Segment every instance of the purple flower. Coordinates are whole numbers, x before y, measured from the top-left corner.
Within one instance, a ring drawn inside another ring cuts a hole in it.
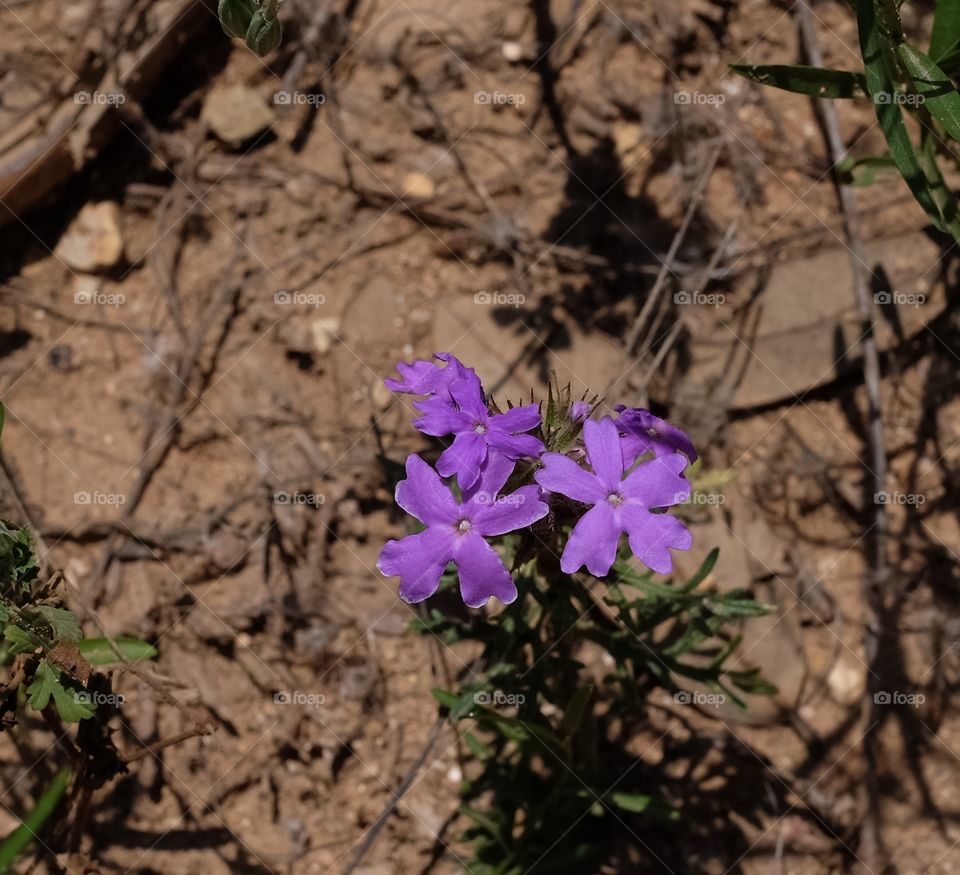
[[[584,421],[590,414],[593,405],[585,401],[576,401],[571,404],[569,412],[570,420],[574,423],[579,423]]]
[[[698,455],[691,440],[685,432],[642,408],[627,408],[623,405],[619,405],[615,408],[619,414],[616,424],[623,434],[622,443],[624,465],[629,468],[641,454],[651,451],[658,457],[670,456],[678,452],[682,453],[692,462],[697,461]]]
[[[488,458],[502,456],[514,462],[524,457],[538,457],[545,447],[539,439],[524,433],[540,425],[539,405],[533,404],[512,409],[500,414],[490,414],[478,381],[458,380],[449,386],[450,402],[438,395],[414,404],[424,414],[413,422],[414,426],[426,434],[438,437],[453,434],[456,439],[438,458],[437,469],[444,477],[456,474],[460,489],[467,489],[473,486],[480,474],[481,467]]]
[[[450,400],[449,387],[456,381],[465,380],[480,386],[479,379],[474,370],[463,365],[456,357],[449,353],[435,353],[434,358],[446,363],[443,367],[430,360],[420,360],[410,363],[399,362],[396,367],[402,379],[389,378],[383,381],[387,388],[396,393],[422,395],[435,395],[446,400]]]
[[[549,452],[542,457],[544,467],[533,476],[544,489],[593,506],[577,522],[565,546],[561,559],[561,570],[571,574],[584,565],[596,577],[606,576],[615,560],[621,533],[626,532],[633,555],[654,571],[665,574],[673,570],[670,549],[686,550],[692,546],[692,534],[677,518],[661,513],[651,513],[652,508],[663,508],[685,501],[690,493],[690,483],[679,475],[688,461],[677,453],[657,457],[643,463],[624,479],[624,463],[617,423],[607,416],[600,421],[587,420],[584,424],[584,438],[588,459],[593,469],[592,474],[565,455]]]
[[[411,455],[406,462],[407,479],[399,483],[396,490],[396,502],[428,527],[422,532],[386,543],[378,560],[377,567],[384,575],[400,577],[400,596],[407,602],[421,602],[437,590],[440,577],[449,562],[453,561],[458,569],[461,595],[466,605],[476,608],[484,605],[492,596],[509,605],[517,596],[517,590],[511,575],[494,549],[484,539],[531,525],[549,512],[537,486],[525,486],[508,495],[498,496],[515,465],[501,456],[491,455],[474,488],[466,492],[459,504],[433,468],[416,455]]]

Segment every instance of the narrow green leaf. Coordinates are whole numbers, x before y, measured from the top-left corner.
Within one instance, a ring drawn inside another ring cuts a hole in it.
[[[713,569],[719,557],[719,548],[713,548],[704,560],[697,572],[688,580],[680,590],[682,592],[690,592],[697,588],[707,577]]]
[[[897,174],[897,163],[889,156],[867,156],[857,159],[847,156],[837,167],[841,183],[857,187],[867,187],[875,183],[878,177],[883,175],[886,170]]]
[[[921,167],[905,125],[900,104],[893,99],[898,92],[883,51],[892,49],[889,45],[883,45],[873,0],[864,0],[858,3],[858,27],[862,54],[865,66],[865,77],[868,91],[874,104],[879,123],[890,150],[891,156],[914,195],[936,227],[942,230],[946,230],[942,214],[933,196],[929,180]]]
[[[121,662],[107,638],[84,638],[78,642],[78,647],[82,655],[91,665],[98,666]],[[124,660],[132,662],[136,662],[156,658],[157,650],[147,642],[135,638],[125,637],[121,637],[113,639]]]
[[[582,723],[594,691],[593,684],[585,684],[577,688],[565,710],[559,729],[561,735],[567,737],[575,735]]]
[[[616,806],[625,811],[632,813],[644,813],[654,815],[672,821],[680,820],[680,812],[668,805],[662,800],[645,794],[633,793],[613,793],[610,798]]]
[[[6,873],[34,839],[45,823],[55,811],[68,786],[72,776],[72,769],[64,768],[54,778],[37,801],[33,808],[21,824],[0,843],[0,873]]]
[[[936,4],[929,53],[930,57],[939,62],[960,40],[960,0],[939,0]]]
[[[924,101],[926,107],[936,120],[940,123],[951,138],[960,141],[960,97],[948,76],[926,55],[908,43],[903,43],[898,46],[898,53],[913,78],[917,91]]]
[[[866,85],[862,74],[846,71],[800,65],[757,65],[735,64],[730,66],[731,70],[758,83],[794,93],[821,98],[852,98],[866,95]]]

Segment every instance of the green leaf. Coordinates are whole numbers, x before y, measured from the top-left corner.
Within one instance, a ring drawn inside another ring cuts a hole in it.
[[[27,689],[30,706],[40,711],[47,707],[52,697],[60,717],[67,722],[76,722],[93,716],[97,709],[92,702],[86,701],[78,695],[81,691],[71,687],[66,689],[61,681],[60,672],[41,659],[34,676],[34,681]]]
[[[575,735],[582,723],[594,691],[593,684],[585,684],[577,688],[566,708],[559,729],[559,734],[568,738]]]
[[[719,548],[713,548],[704,560],[697,572],[684,584],[680,591],[685,593],[693,591],[704,581],[714,568],[719,556]]]
[[[960,97],[948,76],[926,55],[908,43],[901,43],[898,47],[898,54],[912,77],[918,93],[924,100],[925,106],[952,139],[960,141]]]
[[[71,642],[77,642],[81,636],[80,622],[74,613],[68,610],[45,605],[40,605],[30,609],[30,613],[39,615],[42,619],[51,629],[55,640],[63,640]]]
[[[46,822],[55,811],[68,786],[72,776],[72,769],[64,768],[54,778],[44,791],[28,815],[22,820],[21,824],[0,843],[0,873],[6,873],[35,838]]]
[[[867,187],[873,184],[884,171],[897,171],[896,162],[889,156],[868,156],[856,159],[848,155],[837,167],[841,184],[859,187]]]
[[[654,815],[672,821],[678,821],[681,816],[678,810],[668,805],[661,799],[644,794],[634,793],[613,793],[610,798],[613,803],[622,810],[632,813],[644,813]]]
[[[759,65],[731,64],[730,69],[742,76],[764,85],[775,87],[789,92],[821,98],[852,98],[866,95],[866,85],[862,74],[845,71],[801,65]]]
[[[33,549],[30,531],[25,527],[17,527],[0,520],[0,591],[10,588],[17,592],[28,592],[32,581],[38,576],[39,568]]]
[[[91,665],[100,666],[116,663],[121,661],[106,638],[84,638],[78,642],[79,651]],[[156,658],[157,650],[150,644],[139,639],[128,637],[113,638],[114,643],[125,661],[136,662]]]
[[[890,67],[895,62],[884,53],[893,51],[888,38],[881,36],[873,0],[863,0],[858,3],[858,28],[868,91],[874,104],[879,123],[890,150],[891,156],[915,197],[936,227],[942,230],[947,231],[943,216],[934,198],[929,181],[920,164],[904,122],[901,106],[893,100],[893,95],[898,93]]]
[[[930,57],[939,62],[946,54],[960,42],[960,0],[939,0],[936,4],[931,39],[929,49]]]
[[[3,634],[5,639],[11,643],[9,650],[10,654],[28,653],[33,652],[42,646],[40,641],[30,632],[13,624],[5,626]]]

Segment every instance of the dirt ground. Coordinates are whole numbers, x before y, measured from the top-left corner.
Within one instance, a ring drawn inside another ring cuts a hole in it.
[[[404,534],[382,465],[422,447],[408,404],[381,387],[397,361],[449,350],[474,367],[499,399],[543,392],[549,371],[614,403],[648,404],[691,432],[709,470],[726,483],[716,503],[695,509],[693,564],[719,544],[718,585],[750,587],[778,611],[747,626],[740,656],[781,688],[777,697],[680,721],[663,716],[664,735],[637,749],[700,782],[689,806],[705,818],[664,835],[647,826],[629,872],[784,873],[870,872],[863,846],[871,803],[879,805],[880,838],[896,873],[960,872],[960,720],[953,697],[960,671],[960,515],[955,491],[960,463],[960,330],[954,309],[958,250],[931,231],[899,178],[856,192],[878,302],[891,533],[886,542],[892,610],[883,628],[884,677],[867,666],[864,587],[876,505],[868,482],[861,339],[845,236],[822,133],[808,99],[758,87],[726,71],[730,62],[795,63],[800,59],[795,6],[760,0],[686,0],[672,4],[614,0],[286,2],[284,47],[262,60],[220,32],[214,9],[185,1],[0,1],[0,183],[22,172],[17,150],[36,143],[46,182],[7,187],[0,218],[0,392],[4,405],[2,516],[32,523],[46,564],[65,573],[67,598],[88,631],[147,638],[160,653],[144,674],[114,673],[125,703],[112,729],[121,751],[145,751],[94,797],[79,853],[40,848],[22,871],[92,873],[342,873],[429,741],[438,714],[429,690],[469,658],[405,631],[413,612],[374,567],[383,540]],[[406,794],[355,871],[368,875],[463,872],[457,793],[465,753],[454,729],[444,724]],[[8,832],[58,766],[56,737],[38,720],[0,738],[0,835]],[[828,65],[858,68],[856,24],[845,2],[814,3],[817,32]],[[866,101],[838,105],[843,135],[856,156],[881,153],[884,142]],[[78,93],[99,95],[107,122],[77,119],[71,148],[43,148],[60,108],[89,113]],[[152,73],[120,89],[124,65],[143,55]],[[920,33],[929,27],[929,8],[907,4],[906,25]],[[159,749],[146,748],[200,725],[215,731]],[[876,689],[891,693],[890,706],[864,706]],[[876,763],[863,756],[867,734],[875,733]]]

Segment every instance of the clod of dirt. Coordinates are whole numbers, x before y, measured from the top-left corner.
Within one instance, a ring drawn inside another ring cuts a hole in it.
[[[112,267],[120,261],[124,248],[119,207],[113,201],[85,204],[57,245],[55,254],[71,269],[85,273],[95,273]]]
[[[243,85],[212,89],[204,102],[201,118],[218,138],[228,145],[237,146],[268,129],[274,122],[273,115],[258,93]]]
[[[432,180],[426,174],[418,172],[411,172],[404,177],[403,184],[403,192],[404,196],[427,199],[433,196],[435,192],[435,186]]]
[[[338,337],[338,333],[340,326],[340,319],[333,317],[315,319],[311,324],[310,328],[313,341],[316,352],[322,356],[327,354]]]

